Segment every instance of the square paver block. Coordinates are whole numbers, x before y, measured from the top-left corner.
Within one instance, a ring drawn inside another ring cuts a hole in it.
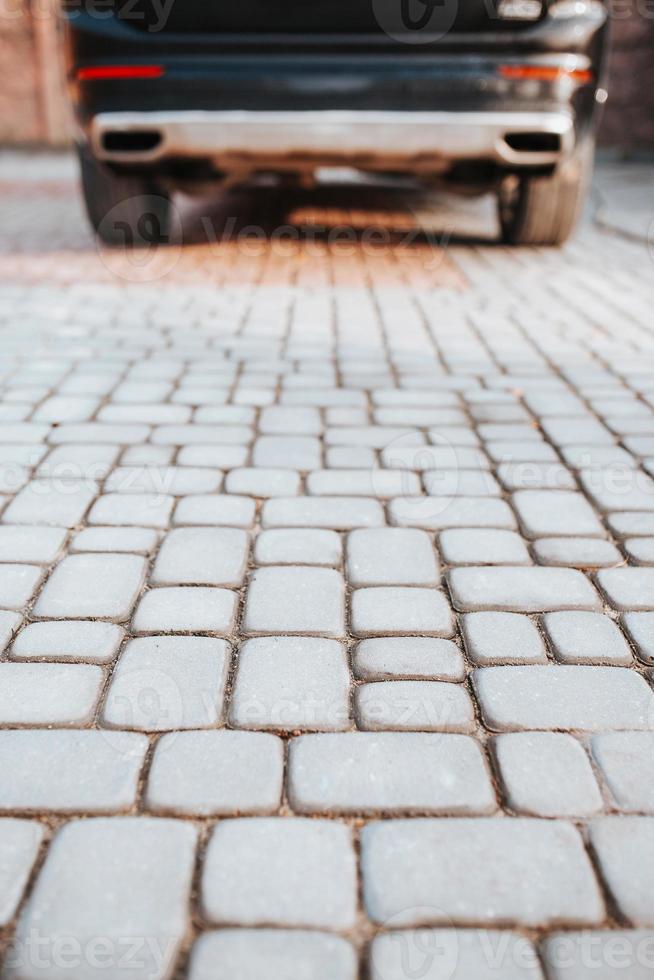
[[[533,538],[552,536],[569,536],[605,537],[606,533],[602,524],[592,507],[581,493],[562,490],[521,490],[511,496],[526,537]]]
[[[341,644],[334,640],[308,637],[266,637],[247,640],[240,650],[230,709],[230,723],[236,728],[269,729],[283,731],[308,730],[337,730],[350,727],[349,695],[350,677],[346,653]]]
[[[0,562],[23,562],[29,564],[49,564],[57,558],[64,544],[67,534],[66,529],[55,527],[8,525],[0,527]]]
[[[36,860],[44,834],[44,827],[36,821],[5,818],[0,820],[0,926],[4,927],[11,921],[17,909],[32,869]]]
[[[180,500],[175,510],[173,524],[178,525],[210,525],[231,526],[243,528],[249,528],[253,526],[256,510],[256,502],[249,497],[226,494],[222,495],[217,494],[205,495],[198,494],[185,497]]]
[[[191,955],[189,980],[263,980],[288,980],[289,976],[296,980],[355,980],[358,974],[356,953],[350,943],[339,937],[306,930],[260,929],[224,929],[203,934],[194,945]]]
[[[465,663],[461,652],[453,641],[428,637],[381,637],[362,640],[355,649],[353,660],[353,668],[356,676],[362,680],[413,679],[436,680],[459,682],[465,680]]]
[[[461,611],[495,610],[522,612],[541,612],[571,609],[601,610],[600,599],[592,585],[581,571],[573,569],[542,567],[525,568],[517,567],[486,567],[482,568],[456,568],[449,572],[449,581],[454,607]]]
[[[64,619],[101,619],[123,621],[128,619],[144,583],[146,571],[146,561],[140,556],[128,555],[85,554],[68,556],[57,565],[47,582],[34,608],[34,615],[41,618]]]
[[[604,879],[621,915],[631,924],[637,926],[654,926],[654,818],[645,816],[611,816],[596,819],[590,826],[590,841]]]
[[[307,735],[291,741],[289,760],[289,795],[293,810],[305,813],[343,814],[373,812],[449,814],[482,814],[495,812],[497,806],[488,768],[479,744],[471,738],[460,735],[440,735],[417,733],[354,733]]]
[[[25,525],[47,525],[68,528],[74,527],[82,521],[87,510],[98,493],[97,486],[92,481],[58,479],[54,480],[38,479],[27,484],[16,496],[5,510],[2,517],[3,523]]]
[[[617,980],[621,976],[626,980],[651,980],[653,965],[652,948],[654,944],[654,932],[643,930],[612,930],[601,931],[567,932],[549,936],[543,943],[541,949],[549,980]]]
[[[462,630],[466,649],[471,661],[480,666],[488,666],[498,664],[547,663],[547,659],[544,642],[536,626],[527,616],[513,613],[487,611],[466,614],[462,618]]]
[[[11,659],[39,659],[66,661],[88,661],[96,663],[108,663],[112,661],[119,648],[125,634],[123,628],[115,624],[106,622],[76,621],[55,620],[31,623],[24,627],[16,638],[11,648]]]
[[[648,664],[654,664],[654,612],[631,612],[624,615],[623,622],[630,637],[635,645],[639,659]]]
[[[20,663],[0,663],[0,724],[51,725],[82,725],[92,720],[104,681],[104,673],[100,667],[80,664]]]
[[[490,667],[474,670],[473,681],[484,719],[490,729],[497,731],[536,730],[575,730],[595,732],[605,730],[654,730],[654,694],[644,679],[637,673],[625,668],[582,666],[535,666]]]
[[[256,540],[254,553],[255,563],[262,565],[313,565],[336,566],[340,565],[342,557],[341,537],[334,531],[323,529],[311,529],[275,528],[260,532]]]
[[[570,823],[533,819],[422,819],[375,822],[364,827],[361,837],[361,860],[365,906],[372,921],[382,924],[391,918],[395,926],[421,924],[517,924],[527,927],[545,927],[552,924],[591,925],[602,922],[605,915],[603,900],[579,831]]]
[[[454,620],[450,606],[444,594],[433,589],[398,587],[359,588],[352,594],[351,611],[352,632],[358,636],[404,635],[415,634],[449,637],[454,634]]]
[[[35,886],[19,920],[15,940],[18,955],[7,973],[11,980],[33,980],[36,976],[54,980],[94,980],[111,975],[154,980],[170,980],[188,925],[188,906],[194,869],[197,829],[186,822],[142,817],[112,817],[74,821],[64,826],[55,836]],[[62,936],[71,939],[72,956],[43,958],[43,949],[55,948]],[[138,961],[125,970],[125,955],[136,947],[133,937],[144,937],[138,948]],[[104,941],[96,957],[97,943],[100,936]]]
[[[149,775],[145,805],[152,811],[204,816],[272,813],[278,809],[281,799],[284,762],[284,748],[282,740],[268,733],[222,731],[177,732],[163,736],[157,745]]]
[[[431,537],[426,532],[415,529],[395,528],[361,529],[349,533],[347,541],[347,577],[352,586],[399,585],[436,586],[440,580],[440,573]]]
[[[461,565],[531,565],[532,561],[525,543],[518,533],[512,531],[496,529],[453,528],[442,532],[439,539],[440,547],[444,560],[450,564]]]
[[[246,633],[292,634],[323,635],[333,637],[343,637],[345,630],[345,596],[342,576],[336,570],[323,568],[274,566],[257,569],[253,575],[247,592],[243,628]]]
[[[135,611],[132,621],[132,630],[136,633],[184,633],[188,632],[199,633],[209,632],[227,636],[232,632],[235,622],[238,599],[237,593],[225,589],[205,587],[169,587],[154,589],[145,593]]]
[[[0,610],[0,653],[4,651],[22,625],[23,619],[22,615],[16,612]]]
[[[9,610],[22,610],[29,602],[35,593],[43,576],[43,569],[34,565],[12,564],[0,564],[0,607]]]
[[[90,730],[22,730],[0,731],[0,810],[30,812],[114,812],[127,809],[135,802],[139,775],[148,747],[147,737],[139,734]]]
[[[608,617],[597,613],[581,611],[567,611],[569,612],[548,613],[543,618],[543,622],[557,659],[563,663],[610,664],[621,666],[627,666],[633,663],[633,656],[629,645],[615,622]]]
[[[356,863],[350,828],[340,823],[302,818],[252,818],[222,821],[214,830],[207,850],[202,878],[202,907],[205,918],[212,923],[231,923],[245,926],[270,925],[346,930],[354,925],[356,913]]]
[[[530,940],[515,933],[486,931],[477,929],[464,930],[444,929],[418,929],[414,930],[398,930],[377,936],[370,946],[370,980],[410,980],[414,969],[420,969],[422,980],[544,980],[536,952]]]
[[[158,585],[200,585],[238,587],[242,584],[245,574],[249,544],[247,532],[234,528],[195,527],[174,529],[165,537],[157,557],[150,581]]]
[[[470,696],[462,685],[429,681],[408,681],[386,681],[361,685],[355,689],[355,709],[358,726],[365,730],[431,731],[470,732],[475,728],[474,710]]]
[[[616,809],[654,814],[654,780],[652,780],[652,759],[654,755],[654,733],[640,732],[617,732],[599,734],[591,740],[592,755],[608,788]]]
[[[337,530],[349,530],[361,527],[372,527],[383,526],[385,522],[382,504],[377,499],[360,497],[296,497],[272,499],[265,502],[262,511],[262,528],[287,527],[306,527],[325,528]]]
[[[597,580],[602,590],[613,608],[624,611],[639,610],[654,610],[654,568],[638,567],[622,567],[611,569],[604,569],[597,573]]]
[[[221,722],[225,688],[230,661],[230,647],[225,641],[207,637],[152,636],[131,640],[125,648],[113,673],[102,717],[103,723],[111,728],[150,731],[170,731],[180,729],[214,727]]]
[[[582,817],[594,814],[603,808],[603,801],[589,761],[583,748],[572,736],[553,732],[525,732],[501,735],[494,740],[493,747],[508,806],[513,810],[522,814],[546,817]]]

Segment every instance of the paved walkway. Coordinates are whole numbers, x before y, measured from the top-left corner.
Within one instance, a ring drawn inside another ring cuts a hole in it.
[[[97,251],[82,219],[68,163],[0,161],[0,827],[0,927],[10,980],[643,980],[654,972],[654,284],[648,235],[589,221],[565,251],[508,250],[492,243],[494,220],[487,202],[454,202],[400,188],[331,186],[312,192],[235,191],[220,204],[181,206],[182,240],[158,251]],[[599,174],[595,204],[615,216],[625,194],[651,210],[651,198],[624,189],[650,177],[613,168]]]

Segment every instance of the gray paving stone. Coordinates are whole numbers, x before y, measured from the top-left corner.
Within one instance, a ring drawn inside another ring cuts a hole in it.
[[[22,897],[44,836],[44,827],[39,822],[5,818],[0,820],[0,926],[4,927],[13,919]]]
[[[338,469],[360,469],[362,466],[371,467],[377,466],[377,455],[375,450],[363,447],[336,446],[325,449],[325,466]]]
[[[431,538],[427,533],[416,529],[384,528],[380,529],[362,529],[351,532],[347,539],[347,560],[346,567],[348,580],[353,586],[398,585],[439,585],[440,571]]]
[[[364,904],[373,922],[383,923],[392,917],[395,926],[439,923],[504,925],[511,924],[538,927],[559,924],[594,925],[604,921],[604,904],[579,832],[566,821],[489,818],[436,820],[424,819],[368,823],[361,834]]]
[[[281,436],[265,435],[258,438],[254,443],[252,461],[254,466],[280,468],[287,468],[304,471],[319,469],[322,463],[320,439],[310,436]]]
[[[629,612],[622,617],[624,625],[631,639],[635,645],[639,659],[648,664],[654,663],[654,612]]]
[[[560,464],[560,459],[552,446],[536,439],[522,440],[510,440],[502,441],[496,440],[486,441],[484,447],[486,452],[492,460],[502,465],[506,464],[513,465],[526,462]]]
[[[485,722],[493,731],[542,730],[577,730],[594,732],[604,730],[648,730],[654,728],[654,694],[643,678],[635,672],[624,668],[596,666],[534,666],[525,667],[493,667],[478,669],[473,673],[473,680]]]
[[[197,525],[202,526],[211,525],[230,526],[248,529],[254,524],[256,509],[256,502],[249,497],[226,494],[203,495],[199,494],[185,497],[180,500],[175,510],[172,522],[176,525]]]
[[[35,594],[43,577],[43,571],[39,566],[18,564],[0,564],[0,608],[18,611],[22,610],[29,602]]]
[[[39,663],[0,663],[0,724],[49,725],[82,725],[92,720],[104,680],[104,674],[100,667],[88,665],[52,664]]]
[[[499,664],[546,663],[547,659],[544,642],[536,626],[528,617],[519,614],[487,611],[467,614],[461,618],[463,636],[466,650],[470,659],[478,666],[489,666]]]
[[[284,760],[284,746],[280,738],[264,733],[224,731],[175,732],[164,736],[158,741],[149,774],[145,800],[148,810],[185,816],[202,816],[273,813],[278,809],[281,801]]]
[[[338,530],[349,530],[361,527],[375,527],[384,525],[384,512],[381,504],[377,499],[357,497],[323,497],[276,498],[265,502],[262,511],[261,521],[264,528],[284,527],[304,527],[327,528]]]
[[[467,497],[478,497],[499,496],[501,491],[499,486],[493,475],[488,470],[445,470],[426,470],[422,472],[422,480],[426,493],[430,496],[447,496],[451,495]]]
[[[49,660],[72,661],[82,660],[100,664],[112,662],[124,637],[124,631],[121,627],[111,623],[79,621],[58,621],[29,623],[21,631],[14,641],[10,652],[12,659],[36,659],[41,658]]]
[[[498,466],[497,471],[499,480],[508,491],[531,490],[557,491],[566,490],[575,490],[577,486],[573,474],[562,464],[554,462],[541,463],[537,462],[505,462]]]
[[[289,469],[277,468],[252,467],[232,470],[227,476],[225,483],[225,488],[228,493],[242,494],[259,498],[280,497],[288,497],[299,493],[301,481],[299,472]]]
[[[381,462],[384,467],[420,471],[439,471],[446,470],[455,471],[484,469],[489,470],[490,466],[488,458],[484,451],[473,446],[437,445],[427,446],[402,443],[381,449]]]
[[[34,608],[34,616],[42,618],[62,619],[89,618],[123,621],[129,617],[144,583],[146,568],[146,563],[143,558],[132,555],[85,554],[68,556],[57,565],[41,593]]]
[[[437,680],[459,682],[465,679],[465,664],[461,652],[454,642],[449,640],[424,637],[380,637],[363,640],[356,647],[353,658],[353,669],[358,678],[371,681],[393,679]]]
[[[154,465],[141,465],[137,466],[120,466],[113,470],[105,482],[105,492],[127,493],[166,494],[176,497],[187,494],[216,492],[221,488],[223,477],[222,471],[203,467],[198,468]]]
[[[116,812],[130,808],[136,800],[139,775],[148,747],[147,737],[141,734],[90,730],[67,730],[24,729],[0,731],[0,811],[69,813]]]
[[[295,812],[335,814],[368,812],[450,814],[481,814],[494,812],[497,806],[488,768],[478,743],[467,736],[403,732],[355,733],[306,735],[291,741],[289,756],[289,798]]]
[[[603,809],[603,801],[587,756],[579,742],[569,735],[553,732],[525,732],[500,735],[493,740],[493,747],[508,806],[514,811],[522,814],[543,817],[586,817]]]
[[[419,969],[423,980],[516,980],[542,980],[543,976],[536,951],[529,940],[515,933],[478,930],[417,929],[413,930],[398,930],[377,936],[372,942],[370,950],[370,980],[411,980],[414,970]]]
[[[408,527],[418,527],[430,530],[444,530],[448,528],[494,528],[515,529],[516,521],[512,511],[505,501],[489,497],[445,497],[423,497],[419,498],[401,497],[391,500],[388,506],[390,524]]]
[[[408,495],[419,495],[421,491],[420,481],[416,474],[395,470],[386,470],[373,467],[365,469],[348,468],[341,470],[335,468],[315,471],[308,474],[306,483],[307,493],[318,496],[358,496],[369,497],[374,496],[381,499],[393,497],[401,493]]]
[[[518,514],[523,530],[527,537],[532,538],[551,536],[571,536],[604,537],[606,533],[598,517],[584,496],[580,493],[564,491],[536,490],[523,490],[512,494],[512,502]]]
[[[597,819],[590,825],[590,840],[605,882],[622,916],[631,924],[637,926],[651,926],[654,922],[654,818],[643,816],[609,816]]]
[[[151,636],[131,640],[124,649],[112,676],[102,715],[102,723],[108,727],[126,730],[165,731],[194,728],[216,727],[222,720],[224,695],[231,654],[229,646],[225,641],[206,637]]]
[[[494,529],[462,529],[445,530],[441,533],[439,539],[440,550],[446,563],[457,565],[530,565],[532,561],[525,543],[516,532]]]
[[[563,538],[551,537],[537,540],[532,545],[535,558],[540,564],[583,569],[590,569],[615,566],[622,563],[623,558],[615,545],[608,541],[597,538],[583,538],[569,537]]]
[[[546,938],[542,945],[542,953],[547,972],[547,980],[614,980],[621,975],[627,980],[649,980],[654,964],[652,949],[654,945],[654,933],[641,930],[612,929],[603,931],[566,932],[552,935]]]
[[[266,434],[291,434],[320,435],[322,428],[320,413],[316,408],[308,407],[295,407],[273,406],[262,409],[259,420],[259,432]]]
[[[252,818],[223,821],[216,826],[209,842],[202,875],[202,912],[208,922],[247,926],[270,925],[315,928],[330,930],[346,930],[354,926],[356,913],[356,862],[350,828],[337,822],[300,818]]]
[[[0,653],[4,651],[18,631],[22,623],[22,616],[18,613],[10,611],[4,611],[0,610]]]
[[[251,579],[247,594],[243,625],[244,632],[250,633],[323,635],[336,638],[344,636],[345,599],[343,577],[333,569],[303,567],[271,566],[255,570]]]
[[[50,564],[59,556],[66,539],[66,530],[62,528],[13,525],[0,526],[0,562],[19,562],[29,564]]]
[[[397,680],[363,684],[355,689],[355,712],[359,728],[371,731],[393,730],[400,731],[443,731],[465,733],[473,731],[475,726],[474,709],[468,692],[461,685],[430,681]]]
[[[624,542],[624,546],[627,553],[631,560],[637,564],[646,565],[654,565],[654,537],[643,537],[641,538],[632,538],[628,539]]]
[[[188,927],[187,905],[191,889],[198,830],[188,822],[140,817],[115,817],[73,821],[58,831],[50,847],[49,853],[18,924],[13,962],[7,974],[13,980],[33,980],[36,976],[56,980],[90,980],[108,975],[166,980],[173,976],[176,960]],[[52,948],[61,936],[69,938],[69,957],[43,956],[43,949]],[[125,955],[130,954],[133,962],[125,968]]]
[[[219,585],[236,588],[242,584],[245,576],[249,547],[249,538],[245,531],[234,528],[176,528],[166,536],[158,553],[151,576],[152,583],[158,585]]]
[[[607,786],[617,809],[654,814],[654,782],[652,778],[652,755],[654,751],[654,735],[646,732],[621,732],[617,733],[605,733],[594,736],[591,742],[592,754]]]
[[[639,610],[654,610],[654,568],[623,567],[602,570],[597,573],[597,580],[602,590],[606,595],[613,608],[624,611]]]
[[[648,535],[654,535],[654,513],[641,511],[635,512],[614,512],[608,515],[607,522],[612,532],[618,537],[626,537]]]
[[[107,493],[100,496],[91,509],[87,520],[90,525],[129,526],[159,528],[166,528],[169,524],[174,502],[174,497],[161,492],[148,494],[130,493]]]
[[[236,728],[268,729],[283,731],[318,730],[337,730],[350,727],[349,706],[350,678],[345,650],[338,642],[321,638],[280,636],[253,639],[245,642],[240,651],[230,710],[230,723]]]
[[[654,479],[638,470],[620,467],[613,469],[605,469],[585,470],[580,473],[580,480],[585,490],[601,510],[614,512],[635,511],[654,511]]]
[[[266,980],[286,980],[291,976],[296,980],[356,980],[357,974],[356,954],[350,943],[339,937],[307,930],[259,929],[223,929],[203,934],[193,947],[188,980],[260,980],[265,976]]]
[[[255,540],[254,557],[256,564],[269,565],[314,565],[337,566],[341,564],[342,556],[342,545],[340,536],[334,531],[321,529],[297,528],[278,528],[261,531]]]
[[[237,594],[225,589],[202,587],[156,588],[145,593],[135,611],[132,620],[132,630],[136,633],[213,633],[222,636],[229,636],[233,629],[236,616],[238,598]]]
[[[449,637],[454,633],[453,615],[448,602],[443,593],[431,589],[398,587],[359,588],[353,593],[351,601],[351,630],[357,636],[411,635],[416,634]]]
[[[231,445],[189,445],[180,449],[177,457],[178,465],[207,466],[222,469],[230,469],[246,465],[249,453],[247,446]]]
[[[580,664],[611,664],[619,666],[629,666],[633,661],[631,649],[615,622],[607,616],[596,613],[580,611],[547,613],[543,618],[543,623],[556,657],[561,663]]]
[[[572,609],[600,610],[601,606],[599,597],[591,584],[582,572],[573,569],[536,567],[530,568],[512,567],[456,568],[449,572],[449,583],[454,607],[461,611],[499,610],[530,613]]]
[[[36,479],[26,485],[13,499],[3,513],[2,522],[6,524],[31,525],[48,525],[66,528],[74,527],[81,522],[85,514],[98,492],[96,484],[86,480]]]
[[[149,528],[108,526],[110,527],[88,527],[77,533],[69,545],[71,553],[101,552],[116,553],[118,552],[149,555],[154,551],[159,541],[159,535],[156,529]]]

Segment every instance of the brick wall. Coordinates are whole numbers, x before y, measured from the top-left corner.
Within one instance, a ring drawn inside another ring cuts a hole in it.
[[[54,11],[58,0],[0,0],[0,144],[65,143],[71,130],[61,73],[61,64],[57,38],[57,23]],[[611,0],[613,7],[613,47],[611,61],[610,98],[605,111],[600,138],[603,144],[627,151],[636,148],[654,148],[654,0]]]

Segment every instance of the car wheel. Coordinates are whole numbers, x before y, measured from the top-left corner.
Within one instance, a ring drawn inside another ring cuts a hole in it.
[[[582,212],[593,168],[594,142],[588,139],[578,147],[571,158],[565,162],[551,175],[511,175],[504,179],[498,194],[499,216],[503,241],[509,244],[546,246],[563,244],[573,232]]]
[[[168,241],[171,211],[170,197],[159,185],[155,177],[148,174],[123,174],[116,172],[95,158],[87,146],[78,146],[82,188],[87,213],[91,224],[98,237],[107,244],[126,246],[160,244]]]

